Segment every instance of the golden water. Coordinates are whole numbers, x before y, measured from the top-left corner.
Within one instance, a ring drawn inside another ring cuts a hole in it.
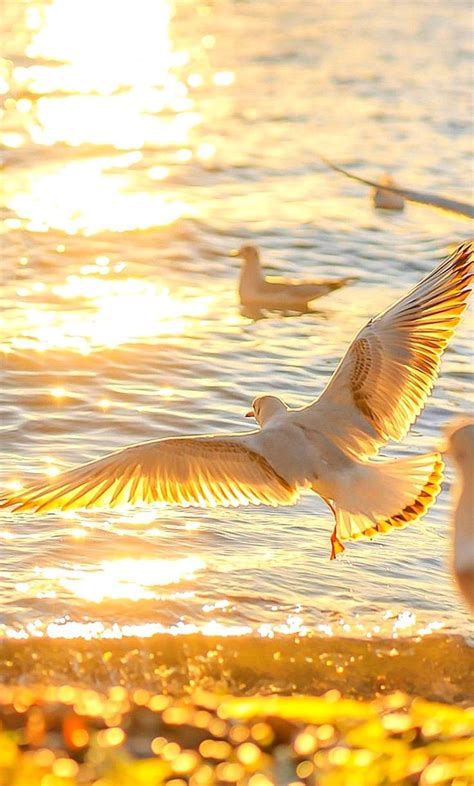
[[[9,489],[136,441],[171,435],[246,429],[244,415],[254,395],[271,389],[298,406],[318,394],[357,328],[429,271],[452,245],[470,236],[468,220],[411,205],[401,214],[374,212],[364,189],[328,171],[318,160],[318,151],[360,172],[375,175],[387,169],[405,186],[470,201],[470,29],[468,1],[411,3],[359,2],[193,2],[182,0],[53,0],[47,2],[5,2],[2,26],[4,53],[1,70],[3,160],[2,429],[2,484]],[[1,515],[0,636],[115,638],[169,633],[255,636],[306,635],[371,637],[446,632],[469,634],[470,622],[449,576],[449,498],[446,488],[425,521],[376,541],[350,545],[342,559],[329,563],[330,516],[315,496],[288,510],[138,511],[29,517]],[[227,252],[244,241],[260,244],[269,268],[296,275],[358,275],[360,281],[319,302],[317,314],[252,321],[240,313],[236,293],[237,263]],[[443,422],[469,409],[470,319],[466,319],[445,356],[440,380],[425,412],[397,453],[419,453],[436,445]]]

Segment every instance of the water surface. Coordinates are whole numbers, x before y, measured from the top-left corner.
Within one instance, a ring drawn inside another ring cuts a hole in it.
[[[467,219],[412,205],[400,214],[374,212],[365,189],[327,170],[318,160],[319,152],[362,174],[376,175],[388,169],[400,185],[471,201],[470,6],[468,2],[375,2],[194,2],[158,0],[58,0],[22,3],[6,1],[3,27],[5,49],[0,86],[5,98],[1,132],[4,145],[2,345],[2,483],[10,488],[143,439],[249,428],[244,416],[255,394],[272,390],[299,406],[320,392],[350,340],[363,323],[414,284],[472,231]],[[449,577],[449,474],[439,501],[422,522],[376,541],[350,544],[343,558],[329,562],[330,515],[318,498],[307,494],[296,508],[199,511],[153,510],[28,517],[1,515],[0,636],[114,638],[172,633],[232,634],[239,636],[308,635],[368,637],[451,632],[468,636],[471,624]],[[245,241],[259,244],[269,270],[298,276],[357,275],[360,281],[318,302],[315,314],[254,320],[240,313],[236,293],[237,263],[227,252]],[[405,442],[386,454],[409,455],[434,448],[444,422],[470,409],[472,319],[466,318],[445,355],[441,376],[426,410]]]

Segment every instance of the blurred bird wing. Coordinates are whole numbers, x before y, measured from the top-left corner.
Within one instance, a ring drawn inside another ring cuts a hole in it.
[[[250,504],[275,506],[293,504],[299,496],[298,491],[277,474],[264,456],[258,452],[259,432],[235,435],[168,438],[134,445],[63,473],[51,482],[37,484],[3,499],[0,507],[12,508],[17,512],[41,512],[90,508],[112,508],[120,505],[146,503],[161,503],[166,505],[206,507],[246,505]]]
[[[421,411],[437,377],[441,356],[465,309],[473,275],[473,244],[469,242],[463,244],[404,297],[365,326],[355,338],[319,399],[299,412],[300,424],[328,434],[344,450],[367,456],[373,455],[390,439],[399,440],[405,435]]]
[[[415,191],[411,189],[400,188],[391,183],[377,182],[367,178],[361,177],[338,166],[323,156],[320,156],[321,160],[332,169],[343,174],[347,177],[354,180],[383,191],[392,193],[399,196],[404,199],[422,204],[429,205],[471,218],[474,218],[474,208],[472,205],[448,198],[438,196]]]

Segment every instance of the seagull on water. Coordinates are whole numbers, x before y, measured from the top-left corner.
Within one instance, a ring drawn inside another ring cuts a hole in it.
[[[434,207],[474,219],[474,206],[457,200],[398,187],[388,175],[383,176],[379,183],[373,180],[359,176],[341,167],[321,155],[321,160],[333,170],[342,174],[351,179],[369,186],[375,189],[374,198],[374,204],[376,208],[403,210],[405,201],[409,201]]]
[[[308,311],[310,302],[340,288],[354,279],[353,277],[346,277],[338,279],[297,280],[278,277],[268,278],[264,276],[261,267],[259,250],[251,245],[244,245],[238,250],[231,252],[231,256],[241,257],[242,261],[239,284],[239,294],[241,305],[251,308],[278,310]]]
[[[392,177],[387,173],[381,176],[379,183],[373,190],[373,202],[375,207],[379,209],[392,210],[403,210],[405,205],[405,200]]]
[[[293,410],[274,394],[255,397],[250,414],[256,419],[259,428],[247,433],[165,438],[134,445],[68,471],[49,482],[38,483],[4,498],[2,506],[25,512],[115,507],[126,504],[155,503],[186,507],[238,506],[247,504],[278,506],[296,503],[303,489],[311,489],[325,501],[335,516],[335,526],[331,538],[333,558],[344,549],[342,541],[381,534],[419,519],[435,501],[442,480],[443,462],[438,452],[394,460],[373,459],[388,440],[401,440],[422,410],[438,373],[441,355],[464,312],[473,276],[473,243],[465,243],[399,301],[367,323],[355,338],[321,395],[308,405]]]
[[[448,452],[454,460],[457,470],[457,480],[454,491],[453,538],[453,552],[454,572],[459,588],[471,610],[474,612],[474,492],[473,488],[474,476],[474,422],[466,422],[450,430],[448,434]]]

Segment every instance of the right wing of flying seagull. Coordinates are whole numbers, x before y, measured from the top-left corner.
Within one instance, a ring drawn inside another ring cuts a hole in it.
[[[336,443],[360,456],[370,456],[376,454],[382,445],[392,439],[398,441],[403,438],[422,410],[436,380],[442,354],[465,309],[470,291],[469,286],[473,278],[473,244],[467,241],[395,304],[370,321],[356,336],[320,397],[312,404],[301,410],[301,416],[310,422],[317,420],[323,430],[330,434]]]

